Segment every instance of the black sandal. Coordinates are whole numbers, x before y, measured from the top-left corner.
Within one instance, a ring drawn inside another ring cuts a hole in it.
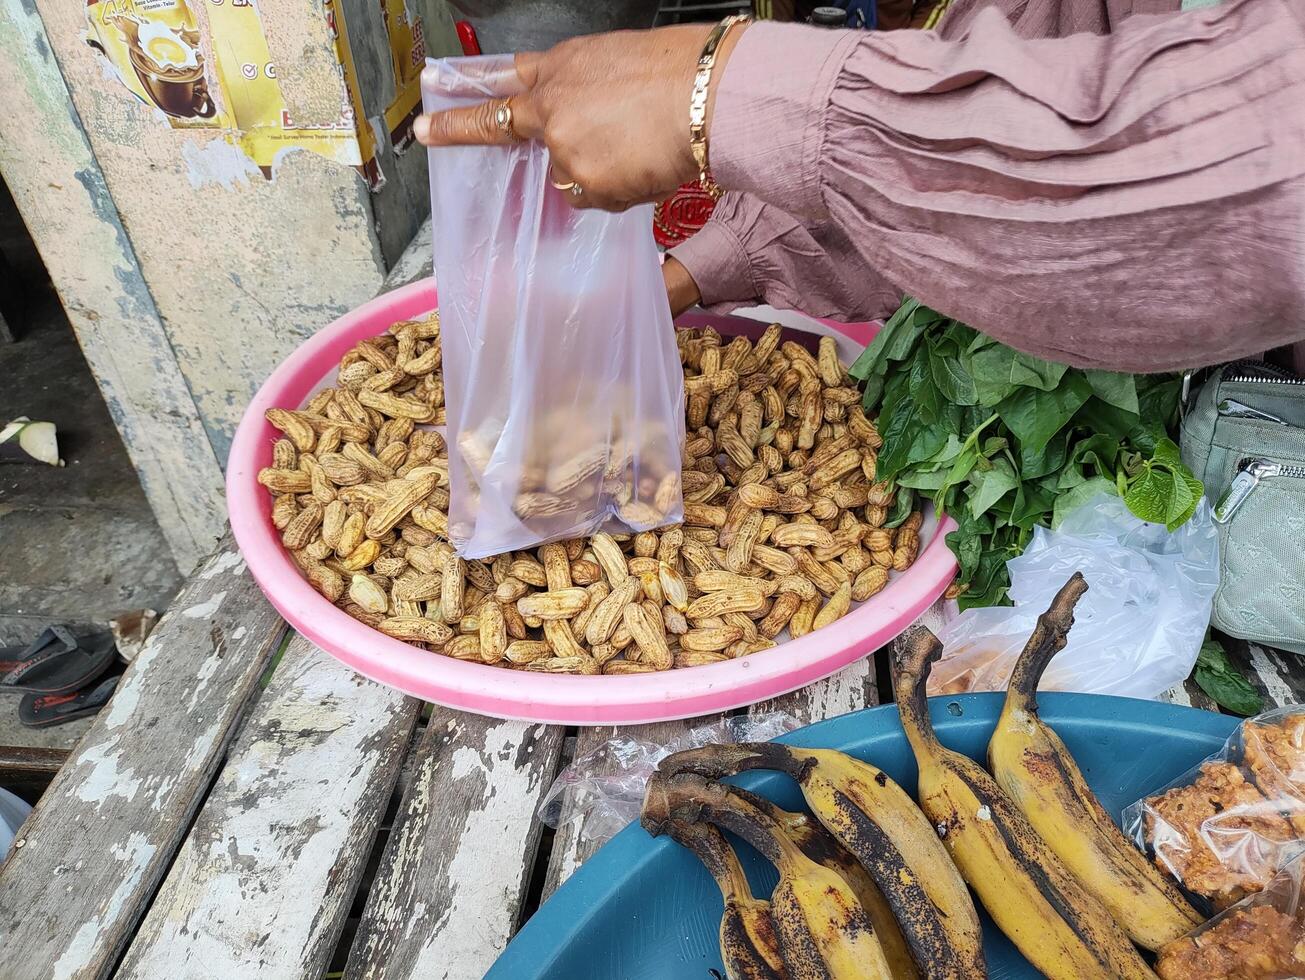
[[[45,628],[35,640],[25,648],[14,647],[0,648],[0,690],[13,690],[40,695],[58,696],[78,691],[102,676],[114,664],[116,649],[112,634],[97,634],[80,640],[64,625],[52,625]]]
[[[97,713],[110,699],[122,676],[122,672],[117,672],[81,690],[57,695],[28,693],[21,700],[18,712],[20,722],[25,726],[33,728],[51,727]]]

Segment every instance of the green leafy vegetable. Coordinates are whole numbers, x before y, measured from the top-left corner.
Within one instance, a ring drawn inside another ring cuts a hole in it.
[[[864,386],[863,405],[877,415],[884,443],[877,461],[877,478],[893,482],[899,491],[890,514],[890,526],[901,524],[918,494],[925,494],[959,523],[946,540],[960,565],[960,580],[969,586],[959,600],[962,608],[1005,602],[1009,583],[1004,562],[1024,551],[1037,525],[1055,526],[1074,508],[1102,492],[1118,492],[1134,515],[1175,529],[1192,516],[1204,488],[1183,463],[1170,434],[1177,422],[1179,382],[1173,378],[1076,369],[1028,356],[908,298],[849,370]]]
[[[1199,687],[1221,707],[1238,715],[1249,716],[1260,713],[1263,709],[1262,697],[1231,663],[1221,643],[1208,635],[1200,650],[1193,675]]]

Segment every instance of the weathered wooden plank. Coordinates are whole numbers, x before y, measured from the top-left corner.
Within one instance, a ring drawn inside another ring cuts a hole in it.
[[[108,973],[167,870],[283,630],[283,622],[263,598],[228,538],[223,547],[187,584],[126,673],[114,697],[65,764],[24,827],[12,857],[0,867],[0,977],[99,978]]]
[[[129,949],[117,975],[122,978],[319,977],[329,964],[415,725],[420,702],[365,679],[296,635],[232,750],[231,755]]]
[[[152,295],[76,111],[40,16],[27,0],[0,0],[0,92],[4,93],[0,124],[0,170],[36,243],[179,568],[186,573],[210,552],[224,527],[221,472]],[[84,10],[71,11],[68,42],[95,57],[80,38],[85,32]],[[149,196],[161,193],[138,177],[151,169],[144,163],[130,178]],[[195,248],[191,237],[185,247],[208,261],[208,248]],[[97,66],[94,83],[99,98],[106,83]],[[177,226],[193,236],[193,224],[182,219]]]
[[[1230,660],[1262,695],[1266,709],[1283,705],[1298,704],[1305,702],[1305,662],[1299,656],[1245,641],[1225,639]]]
[[[345,970],[345,978],[449,980],[474,980],[484,974],[512,936],[534,865],[541,832],[536,810],[555,773],[564,738],[564,728],[495,720],[437,708],[418,748],[413,777],[388,840]]]
[[[1158,696],[1157,700],[1173,704],[1199,708],[1205,710],[1218,711],[1218,706],[1190,677],[1186,680]]]

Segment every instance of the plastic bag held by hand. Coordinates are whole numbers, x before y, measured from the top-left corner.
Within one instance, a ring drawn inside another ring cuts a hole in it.
[[[439,294],[451,489],[450,538],[461,555],[479,558],[599,530],[644,530],[681,520],[680,449],[684,439],[683,376],[651,228],[651,205],[620,214],[575,210],[549,182],[547,149],[534,141],[505,146],[440,147],[430,151],[434,263]],[[510,56],[429,60],[422,79],[425,109],[435,111],[512,95],[519,87]]]
[[[1218,543],[1208,503],[1202,500],[1191,520],[1173,532],[1134,517],[1119,497],[1102,494],[1072,511],[1055,531],[1039,527],[1024,554],[1008,562],[1014,606],[968,609],[938,633],[945,650],[929,681],[930,695],[1005,689],[1015,661],[1041,613],[1070,574],[1081,570],[1090,588],[1075,609],[1075,625],[1064,651],[1057,655],[1043,678],[1041,688],[1152,699],[1187,678],[1195,662],[1207,627],[1219,575]]]

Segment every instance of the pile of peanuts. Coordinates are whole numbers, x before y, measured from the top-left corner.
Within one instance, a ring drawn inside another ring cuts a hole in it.
[[[258,481],[272,493],[272,519],[292,557],[315,589],[350,615],[387,635],[458,659],[525,670],[592,675],[640,673],[715,663],[774,647],[784,633],[795,639],[833,622],[887,585],[891,570],[906,570],[919,554],[921,515],[915,511],[895,528],[884,527],[897,489],[874,478],[880,435],[861,410],[859,392],[840,364],[833,339],[821,338],[815,355],[771,325],[758,340],[726,339],[711,328],[677,334],[686,390],[686,442],[682,458],[683,523],[627,535],[602,532],[482,560],[462,559],[448,541],[448,446],[434,427],[445,423],[438,315],[396,323],[386,333],[357,345],[342,359],[336,386],[319,391],[301,411],[270,409],[266,418],[283,434]]]

